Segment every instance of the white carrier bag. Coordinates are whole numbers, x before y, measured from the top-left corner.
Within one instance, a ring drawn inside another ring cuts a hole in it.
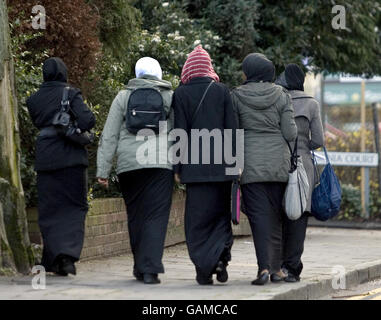
[[[308,179],[301,157],[297,155],[297,140],[296,138],[294,150],[292,150],[290,145],[288,144],[291,154],[291,168],[289,172],[289,178],[284,197],[284,208],[288,218],[291,220],[295,220],[299,219],[305,210],[307,205],[308,198],[309,192],[309,184]]]

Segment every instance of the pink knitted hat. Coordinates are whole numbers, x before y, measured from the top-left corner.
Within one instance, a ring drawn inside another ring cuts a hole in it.
[[[198,45],[189,55],[183,67],[181,77],[181,81],[185,84],[193,78],[198,77],[209,77],[213,79],[217,82],[219,81],[219,77],[214,70],[212,64],[211,59],[207,51],[203,49],[201,45]]]

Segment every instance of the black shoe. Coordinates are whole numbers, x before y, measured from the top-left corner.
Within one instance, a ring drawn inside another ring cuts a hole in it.
[[[216,268],[216,277],[219,282],[223,283],[227,282],[228,278],[227,268],[226,270],[227,265],[226,265],[221,261],[219,261]]]
[[[212,276],[211,276],[207,278],[203,277],[204,276],[197,275],[196,277],[196,281],[197,281],[199,285],[213,285],[213,280]]]
[[[250,283],[253,285],[262,285],[266,284],[269,280],[269,272],[267,271],[265,272],[261,273],[263,274],[258,274],[257,279],[254,280]]]
[[[55,274],[61,276],[68,276],[68,273],[61,270],[57,271],[54,271]]]
[[[61,270],[60,265],[61,264],[57,261],[51,266],[52,267],[47,269],[46,268],[47,272],[52,272],[57,275],[62,276],[68,276],[68,273]]]
[[[59,272],[61,273],[71,274],[76,275],[76,268],[73,262],[70,258],[65,256],[66,257],[62,257],[59,266]]]
[[[271,282],[275,283],[284,281],[287,276],[282,276],[284,277],[277,275],[279,274],[274,273],[272,274],[271,274],[270,278]]]
[[[133,274],[137,281],[144,281],[144,277],[143,273],[141,273],[137,271],[134,269]]]
[[[283,280],[286,282],[292,283],[299,282],[300,280],[300,276],[297,276],[290,273],[288,273],[287,277]]]
[[[144,274],[143,275],[143,282],[146,284],[159,284],[161,282],[157,274],[146,273]]]

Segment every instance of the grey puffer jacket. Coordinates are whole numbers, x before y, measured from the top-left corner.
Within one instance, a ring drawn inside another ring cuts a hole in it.
[[[269,82],[250,82],[232,90],[232,96],[234,108],[239,128],[244,129],[244,168],[241,179],[241,183],[245,184],[259,182],[287,182],[288,178],[288,172],[290,168],[290,153],[286,141],[294,141],[297,135],[297,130],[295,122],[293,109],[290,97],[282,87]]]
[[[159,143],[159,134],[149,142],[156,146],[156,159],[155,163],[141,164],[144,159],[137,159],[138,155],[143,156],[142,152],[137,153],[138,148],[148,141],[138,141],[136,135],[131,133],[127,130],[125,118],[129,97],[132,91],[137,88],[155,88],[159,90],[163,98],[164,106],[168,119],[168,132],[173,126],[173,113],[171,107],[173,91],[171,83],[167,81],[161,80],[153,76],[145,76],[130,80],[125,90],[120,91],[114,100],[110,109],[106,123],[103,130],[98,149],[97,156],[97,178],[108,178],[113,164],[113,159],[116,154],[117,158],[117,166],[116,170],[117,174],[124,172],[146,168],[164,168],[172,170],[172,165],[167,159],[170,143]]]

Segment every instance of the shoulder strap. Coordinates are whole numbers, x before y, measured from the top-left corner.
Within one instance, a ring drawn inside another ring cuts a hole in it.
[[[330,164],[330,161],[328,156],[328,152],[324,144],[323,147],[322,146],[326,160],[326,164]],[[316,157],[314,152],[312,149],[312,155],[315,162],[316,162]]]
[[[297,146],[298,138],[297,136],[295,141],[294,148],[293,150],[289,142],[285,139],[286,142],[290,151],[291,157],[291,172],[295,170],[297,167],[297,160],[299,156],[298,157],[297,150]]]
[[[70,87],[64,87],[63,92],[61,103],[61,111],[66,112],[70,109],[70,104],[69,95]]]
[[[63,91],[61,103],[61,112],[70,112],[70,114],[75,118],[72,120],[76,121],[77,117],[77,114],[74,109],[71,108],[71,101],[73,101],[75,97],[80,91],[74,88],[67,86],[65,86]],[[70,93],[74,93],[73,94],[70,98]]]
[[[209,84],[204,93],[197,108],[193,114],[191,122],[192,126],[194,122],[201,107],[204,100],[209,89],[214,82],[214,80],[212,80]]]
[[[297,146],[298,138],[297,136],[295,141],[294,148],[293,150],[289,142],[284,138],[287,144],[291,154],[292,155],[297,153]]]
[[[324,154],[325,152],[326,162],[328,164],[330,164],[330,159],[329,161],[328,153],[325,146],[323,146]]]
[[[315,99],[313,97],[309,96],[302,96],[293,98],[291,96],[292,100],[305,99]]]
[[[127,118],[127,114],[129,109],[129,104],[131,95],[136,89],[137,88],[131,89],[133,88],[127,88],[127,86],[124,90],[126,91],[126,95],[122,101],[123,101],[124,110],[123,111],[124,117],[123,115],[123,120],[124,122]],[[117,94],[120,94],[121,90],[120,92]]]

